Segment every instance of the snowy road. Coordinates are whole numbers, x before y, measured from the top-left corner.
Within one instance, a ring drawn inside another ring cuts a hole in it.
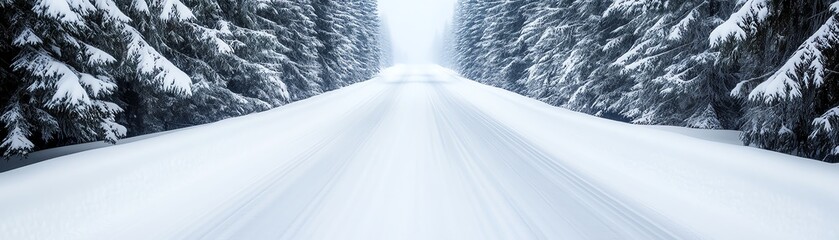
[[[260,114],[215,123],[128,144],[80,153],[0,174],[0,239],[691,239],[702,238],[749,239],[839,239],[839,167],[755,149],[707,141],[673,133],[603,120],[556,108],[500,90],[462,79],[443,68],[402,66],[386,70],[378,78]]]

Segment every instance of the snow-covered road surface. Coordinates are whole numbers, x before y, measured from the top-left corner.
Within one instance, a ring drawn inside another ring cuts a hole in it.
[[[839,239],[839,167],[736,145],[712,142],[670,132],[608,121],[560,109],[501,90],[463,79],[448,70],[433,66],[401,66],[385,70],[378,78],[273,110],[126,144],[66,156],[0,174],[0,239],[700,239]]]

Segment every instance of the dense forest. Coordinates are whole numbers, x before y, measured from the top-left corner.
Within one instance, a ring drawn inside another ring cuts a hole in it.
[[[38,149],[91,141],[114,142],[121,138],[191,126],[270,109],[370,78],[378,72],[380,66],[390,64],[390,58],[382,55],[389,48],[380,46],[389,36],[383,35],[375,0],[121,0],[0,0],[0,33],[0,118],[3,155],[25,154]]]
[[[443,38],[452,47],[440,57],[467,77],[573,110],[639,124],[672,125],[698,128],[742,130],[743,144],[836,163],[839,152],[839,131],[832,126],[839,123],[839,53],[839,24],[839,4],[826,0],[626,0],[604,1],[578,0],[459,0],[450,37]]]

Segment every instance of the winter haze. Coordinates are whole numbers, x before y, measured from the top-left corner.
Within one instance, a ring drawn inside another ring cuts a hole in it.
[[[395,62],[400,63],[428,63],[433,61],[433,43],[437,36],[441,34],[446,24],[450,22],[453,12],[455,0],[379,0],[379,10],[384,22],[391,30],[394,48]]]
[[[839,240],[839,76],[839,0],[250,0],[0,0],[0,103],[0,240],[83,239],[335,239],[347,240],[478,239],[815,239]]]

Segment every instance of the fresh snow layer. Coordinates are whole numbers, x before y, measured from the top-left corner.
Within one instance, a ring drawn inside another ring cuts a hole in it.
[[[740,138],[741,132],[734,130],[703,129],[690,128],[673,126],[647,125],[640,125],[636,127],[642,127],[667,131],[684,135],[699,139],[734,145],[745,145]]]
[[[839,239],[839,167],[758,149],[697,139],[691,136],[604,120],[554,107],[509,92],[464,79],[443,68],[431,66],[399,66],[384,71],[378,78],[262,113],[197,127],[125,144],[69,155],[0,174],[0,239],[583,239]]]
[[[114,146],[114,144],[107,143],[103,141],[98,141],[96,142],[92,142],[72,145],[53,148],[33,152],[25,156],[17,155],[10,157],[4,161],[0,160],[0,173],[22,167],[54,158],[82,152],[86,151]],[[172,131],[161,132],[117,140],[116,145],[126,144],[179,131],[181,130],[170,130]]]

